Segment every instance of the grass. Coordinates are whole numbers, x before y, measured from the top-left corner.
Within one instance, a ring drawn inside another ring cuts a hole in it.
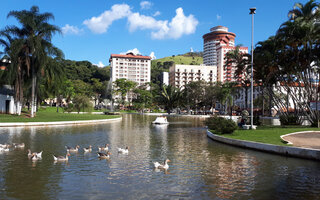
[[[34,118],[30,118],[30,114],[25,111],[19,116],[18,115],[14,115],[0,114],[0,122],[43,122],[64,121],[72,121],[89,120],[110,119],[119,117],[119,115],[109,115],[89,114],[75,114],[63,113],[61,108],[59,113],[56,112],[56,108],[54,107],[47,107],[45,108],[40,108],[35,117]]]
[[[319,131],[320,129],[316,128],[298,126],[294,127],[282,127],[276,126],[278,127],[260,127],[259,126],[257,130],[236,130],[234,133],[230,134],[223,134],[222,136],[227,138],[243,140],[271,144],[283,146],[288,146],[285,141],[283,141],[279,136],[295,132],[306,131]]]
[[[181,55],[177,56],[172,57],[172,56],[153,60],[152,62],[156,64],[157,62],[161,62],[162,63],[168,61],[172,61],[176,63],[174,64],[179,64],[190,65],[192,62],[195,65],[199,65],[203,63],[203,58],[198,56],[193,56],[195,57],[190,56],[186,56]]]

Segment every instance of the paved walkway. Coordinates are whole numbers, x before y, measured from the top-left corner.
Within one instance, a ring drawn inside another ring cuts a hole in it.
[[[289,142],[292,143],[293,146],[300,147],[318,149],[320,149],[320,132],[300,132],[302,133],[289,134],[285,136],[282,137],[284,140]]]

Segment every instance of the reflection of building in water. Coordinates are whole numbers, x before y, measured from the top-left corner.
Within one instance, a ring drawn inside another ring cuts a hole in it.
[[[257,162],[255,157],[249,156],[249,154],[243,153],[239,153],[229,158],[225,156],[221,157],[217,162],[217,167],[216,165],[217,172],[216,176],[217,180],[216,179],[217,190],[216,194],[219,198],[226,199],[234,199],[240,190],[244,193],[248,193],[254,189],[256,182],[255,178],[257,174],[256,167],[255,167]]]

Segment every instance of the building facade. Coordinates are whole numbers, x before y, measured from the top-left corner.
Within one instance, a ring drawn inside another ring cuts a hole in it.
[[[125,55],[117,54],[111,54],[109,61],[110,62],[111,70],[111,78],[112,82],[116,81],[118,79],[123,78],[136,82],[139,86],[144,84],[150,82],[151,78],[151,57],[147,56],[135,55],[131,53]]]
[[[216,66],[196,65],[181,65],[175,64],[170,67],[169,72],[169,84],[179,88],[182,88],[187,84],[194,81],[199,81],[201,80],[207,82],[211,82],[213,83],[217,81],[217,68]]]
[[[217,26],[210,29],[210,33],[203,35],[204,44],[203,55],[203,61],[205,65],[213,65],[217,66],[217,81],[223,82],[230,81],[236,81],[234,78],[234,74],[235,70],[233,66],[225,67],[225,58],[226,54],[230,51],[235,50],[235,37],[236,37],[235,33],[229,32],[227,27]],[[248,47],[240,47],[239,49],[241,53],[248,53]]]

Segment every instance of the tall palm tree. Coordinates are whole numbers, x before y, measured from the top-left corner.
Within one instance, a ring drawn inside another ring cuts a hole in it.
[[[232,66],[235,68],[234,78],[235,78],[237,83],[242,87],[245,89],[245,108],[247,108],[248,96],[248,90],[250,86],[250,61],[251,55],[247,53],[243,53],[239,50],[241,46],[238,45],[234,50],[230,51],[227,53],[225,58],[226,62],[225,63],[225,67]]]
[[[59,27],[52,25],[47,22],[55,17],[50,13],[40,13],[38,6],[33,6],[30,10],[14,11],[9,12],[6,18],[12,17],[16,18],[22,27],[20,28],[16,26],[10,26],[6,28],[6,31],[13,35],[24,40],[24,54],[26,59],[24,64],[27,66],[28,74],[31,69],[32,84],[31,111],[32,118],[34,115],[36,103],[36,94],[37,78],[40,74],[46,63],[48,59],[48,56],[63,56],[62,51],[52,45],[51,41],[53,34],[61,32]]]

